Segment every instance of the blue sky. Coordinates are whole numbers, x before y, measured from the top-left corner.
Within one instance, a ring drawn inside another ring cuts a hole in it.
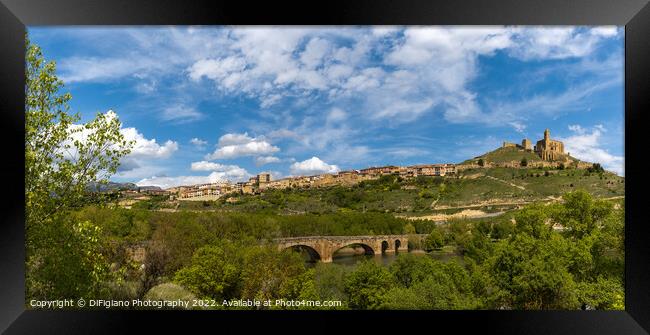
[[[72,94],[71,108],[86,122],[98,112],[116,114],[122,122],[123,134],[137,143],[112,180],[165,187],[222,180],[240,181],[260,172],[271,172],[275,178],[361,168],[378,165],[460,162],[501,146],[502,141],[520,142],[525,136],[536,142],[549,127],[552,137],[565,141],[566,151],[584,160],[601,163],[606,169],[624,175],[624,84],[624,31],[622,27],[514,27],[510,26],[418,27],[29,27],[30,39],[43,48],[45,58],[57,61],[57,73]]]

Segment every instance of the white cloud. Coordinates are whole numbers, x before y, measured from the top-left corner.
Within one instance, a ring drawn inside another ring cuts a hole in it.
[[[248,171],[236,165],[225,165],[212,162],[202,161],[191,163],[191,171],[212,171],[208,176],[176,176],[172,177],[168,176],[156,176],[142,179],[135,184],[142,186],[148,185],[155,186],[166,188],[177,186],[202,184],[226,181],[231,182],[245,181],[252,176]]]
[[[116,31],[109,29],[89,29],[87,40],[102,40],[108,57],[80,56],[63,59],[61,63],[61,77],[70,82],[115,80],[126,77],[135,78],[138,89],[148,92],[159,86],[157,77],[184,72],[191,83],[200,84],[202,78],[212,81],[218,93],[241,95],[256,99],[263,109],[270,108],[286,98],[312,99],[314,95],[322,95],[334,102],[344,99],[354,99],[360,106],[348,112],[374,119],[386,119],[392,122],[411,122],[434,110],[440,110],[447,121],[456,123],[487,122],[493,117],[478,106],[475,93],[468,84],[478,75],[479,56],[489,56],[500,50],[522,60],[555,59],[587,57],[606,39],[618,38],[621,30],[614,26],[591,27],[448,27],[399,27],[319,28],[292,27],[190,28],[125,29]],[[199,119],[201,114],[190,108],[163,112],[163,119],[178,121]]]
[[[192,138],[190,141],[190,143],[198,147],[203,147],[207,145],[208,143],[207,141],[199,139],[200,138]]]
[[[219,175],[230,180],[244,180],[252,175],[246,170],[236,165],[224,165],[212,162],[201,161],[199,162],[192,162],[191,167],[191,171],[212,171],[222,173]]]
[[[238,166],[234,165],[225,165],[213,162],[203,161],[197,162],[191,162],[191,171],[211,171],[228,172],[234,174],[239,174],[243,175],[248,173],[246,171]]]
[[[594,35],[605,37],[610,37],[617,36],[619,31],[617,26],[599,26],[599,27],[595,27],[591,28],[590,32],[593,36]]]
[[[210,160],[217,159],[229,159],[246,156],[258,156],[271,154],[279,151],[278,147],[272,145],[263,138],[252,138],[245,133],[243,134],[227,134],[222,136],[219,140],[219,147],[212,154],[206,155],[206,159]]]
[[[258,166],[260,166],[272,163],[278,163],[281,161],[278,157],[270,156],[263,156],[261,157],[256,157],[255,160],[255,164]]]
[[[250,176],[247,172],[246,174],[240,173],[240,174],[225,172],[221,172],[215,171],[206,176],[182,176],[168,177],[168,176],[144,178],[137,182],[136,185],[141,186],[158,186],[164,189],[177,186],[187,186],[191,185],[212,183],[228,181],[230,182],[243,181],[247,180]]]
[[[337,173],[340,169],[335,165],[330,165],[324,162],[317,157],[313,157],[301,162],[297,162],[291,165],[290,168],[291,173],[295,175],[312,175],[324,173]]]
[[[156,139],[148,139],[135,128],[131,127],[127,128],[122,128],[121,131],[126,141],[136,141],[130,153],[127,157],[148,159],[169,158],[174,152],[178,150],[178,143],[169,139],[163,144],[158,144]]]
[[[174,152],[178,150],[178,143],[169,139],[162,145],[158,143],[156,139],[148,139],[134,127],[128,127],[126,128],[120,128],[120,132],[123,136],[125,141],[132,143],[131,152],[122,159],[129,160],[156,159],[162,159],[169,158]],[[81,141],[83,142],[89,134],[87,130],[83,129],[82,131],[77,131],[72,135],[72,139]],[[114,111],[110,110],[105,113],[109,119],[118,117]],[[73,129],[78,129],[84,126],[82,125],[73,125]]]
[[[219,141],[218,142],[218,146],[223,147],[223,146],[236,145],[246,144],[251,142],[255,140],[255,139],[251,137],[246,133],[242,134],[233,133],[229,133],[220,137]]]
[[[525,122],[540,115],[551,116],[569,112],[586,111],[590,109],[589,103],[591,102],[590,98],[597,93],[611,88],[621,84],[622,80],[622,73],[618,72],[612,76],[600,77],[596,80],[575,85],[564,90],[558,93],[542,93],[517,101],[488,101],[487,103],[489,112],[479,114],[483,122],[490,125],[499,125],[505,123],[509,124],[519,131],[517,125],[524,125]]]
[[[510,49],[510,53],[514,56],[525,60],[534,59],[557,59],[577,57],[583,57],[593,52],[597,45],[605,38],[610,38],[616,36],[618,32],[616,27],[606,26],[589,29],[577,27],[538,27],[512,28],[513,34],[514,47]]]
[[[277,129],[279,130],[274,130],[268,133],[268,137],[272,139],[278,139],[287,138],[296,139],[300,139],[301,136],[294,131],[293,131],[286,129]]]
[[[565,138],[560,138],[564,143],[566,152],[570,153],[574,157],[587,162],[599,163],[607,170],[612,171],[620,175],[624,175],[624,157],[611,154],[606,150],[602,148],[602,134],[606,131],[602,125],[598,125],[588,130],[579,125],[572,125],[568,128],[575,134]]]
[[[333,108],[329,113],[327,117],[327,122],[332,123],[339,122],[343,121],[347,119],[347,113],[341,109],[339,108]]]
[[[175,121],[181,123],[189,122],[198,120],[203,118],[204,116],[203,114],[195,110],[194,108],[181,105],[175,105],[163,109],[161,116],[162,119],[166,121]]]
[[[163,172],[166,168],[155,164],[156,161],[170,158],[178,149],[178,143],[169,139],[164,144],[159,144],[156,139],[148,139],[134,127],[119,128],[119,130],[125,141],[131,144],[130,153],[120,158],[120,164],[114,177],[121,178],[137,178],[155,173]],[[73,141],[78,141],[84,143],[90,134],[90,130],[85,128],[83,124],[77,124],[70,126],[71,133],[68,140],[64,144],[70,145],[70,149],[65,149],[65,155],[66,159],[77,159],[78,151]],[[110,110],[105,113],[108,120],[118,118],[117,114],[114,111]]]
[[[242,58],[241,58],[231,56],[219,59],[203,59],[196,62],[187,69],[190,79],[197,81],[204,77],[214,80],[223,80],[232,75],[241,72],[246,66],[246,61]]]
[[[527,127],[526,125],[520,122],[516,121],[512,121],[507,124],[511,125],[514,128],[516,132],[523,134],[525,130]]]

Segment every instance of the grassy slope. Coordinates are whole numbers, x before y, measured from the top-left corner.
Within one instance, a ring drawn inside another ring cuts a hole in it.
[[[527,151],[514,147],[508,147],[504,148],[499,148],[497,149],[472,159],[466,160],[460,164],[476,164],[479,159],[483,159],[487,163],[502,163],[514,161],[520,161],[524,158],[526,158],[528,162],[532,162],[541,161],[541,159],[538,155],[533,152]],[[570,156],[566,156],[572,161],[578,161],[580,160]]]
[[[437,199],[437,206],[465,206],[487,201],[509,202],[514,201],[533,201],[561,195],[572,190],[583,189],[598,197],[624,196],[624,179],[610,173],[598,174],[586,174],[584,170],[548,170],[549,175],[545,176],[546,169],[491,168],[464,171],[464,176],[473,175],[473,178],[453,178],[431,177],[399,181],[389,178],[364,183],[351,187],[334,187],[307,189],[277,190],[257,196],[245,195],[239,197],[240,201],[234,204],[229,204],[222,201],[206,203],[198,202],[181,202],[181,208],[206,209],[225,209],[239,211],[255,211],[266,210],[289,214],[310,212],[315,213],[325,213],[343,210],[393,212],[414,212],[421,213],[432,212],[431,203]]]
[[[460,164],[465,164],[476,163],[477,160],[482,158],[485,162],[500,163],[508,162],[513,161],[520,161],[525,157],[529,162],[536,161],[541,161],[540,157],[534,153],[513,147],[508,147],[504,148],[499,148],[497,149],[472,159],[466,160]]]

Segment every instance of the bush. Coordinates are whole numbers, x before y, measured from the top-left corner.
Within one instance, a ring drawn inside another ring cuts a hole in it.
[[[172,283],[165,283],[153,287],[144,295],[144,300],[153,301],[167,300],[170,301],[175,300],[188,301],[190,302],[189,309],[192,305],[192,300],[198,298],[188,290],[179,285]]]
[[[436,249],[441,249],[444,244],[444,239],[443,234],[438,230],[440,229],[433,229],[429,235],[426,238],[424,242],[424,247],[426,251],[430,251]]]
[[[348,296],[349,306],[354,309],[378,309],[382,303],[383,296],[394,284],[394,280],[390,272],[382,266],[367,260],[360,263],[356,269],[345,278],[345,292]]]

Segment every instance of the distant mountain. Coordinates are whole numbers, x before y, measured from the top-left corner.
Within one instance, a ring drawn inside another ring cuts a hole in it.
[[[134,183],[129,182],[125,183],[111,182],[106,183],[108,184],[91,183],[87,186],[87,190],[91,192],[98,192],[121,191],[130,190],[135,191],[158,190],[162,189],[157,186],[139,186]]]
[[[138,187],[140,191],[146,191],[159,190],[163,190],[158,186],[140,186]]]

